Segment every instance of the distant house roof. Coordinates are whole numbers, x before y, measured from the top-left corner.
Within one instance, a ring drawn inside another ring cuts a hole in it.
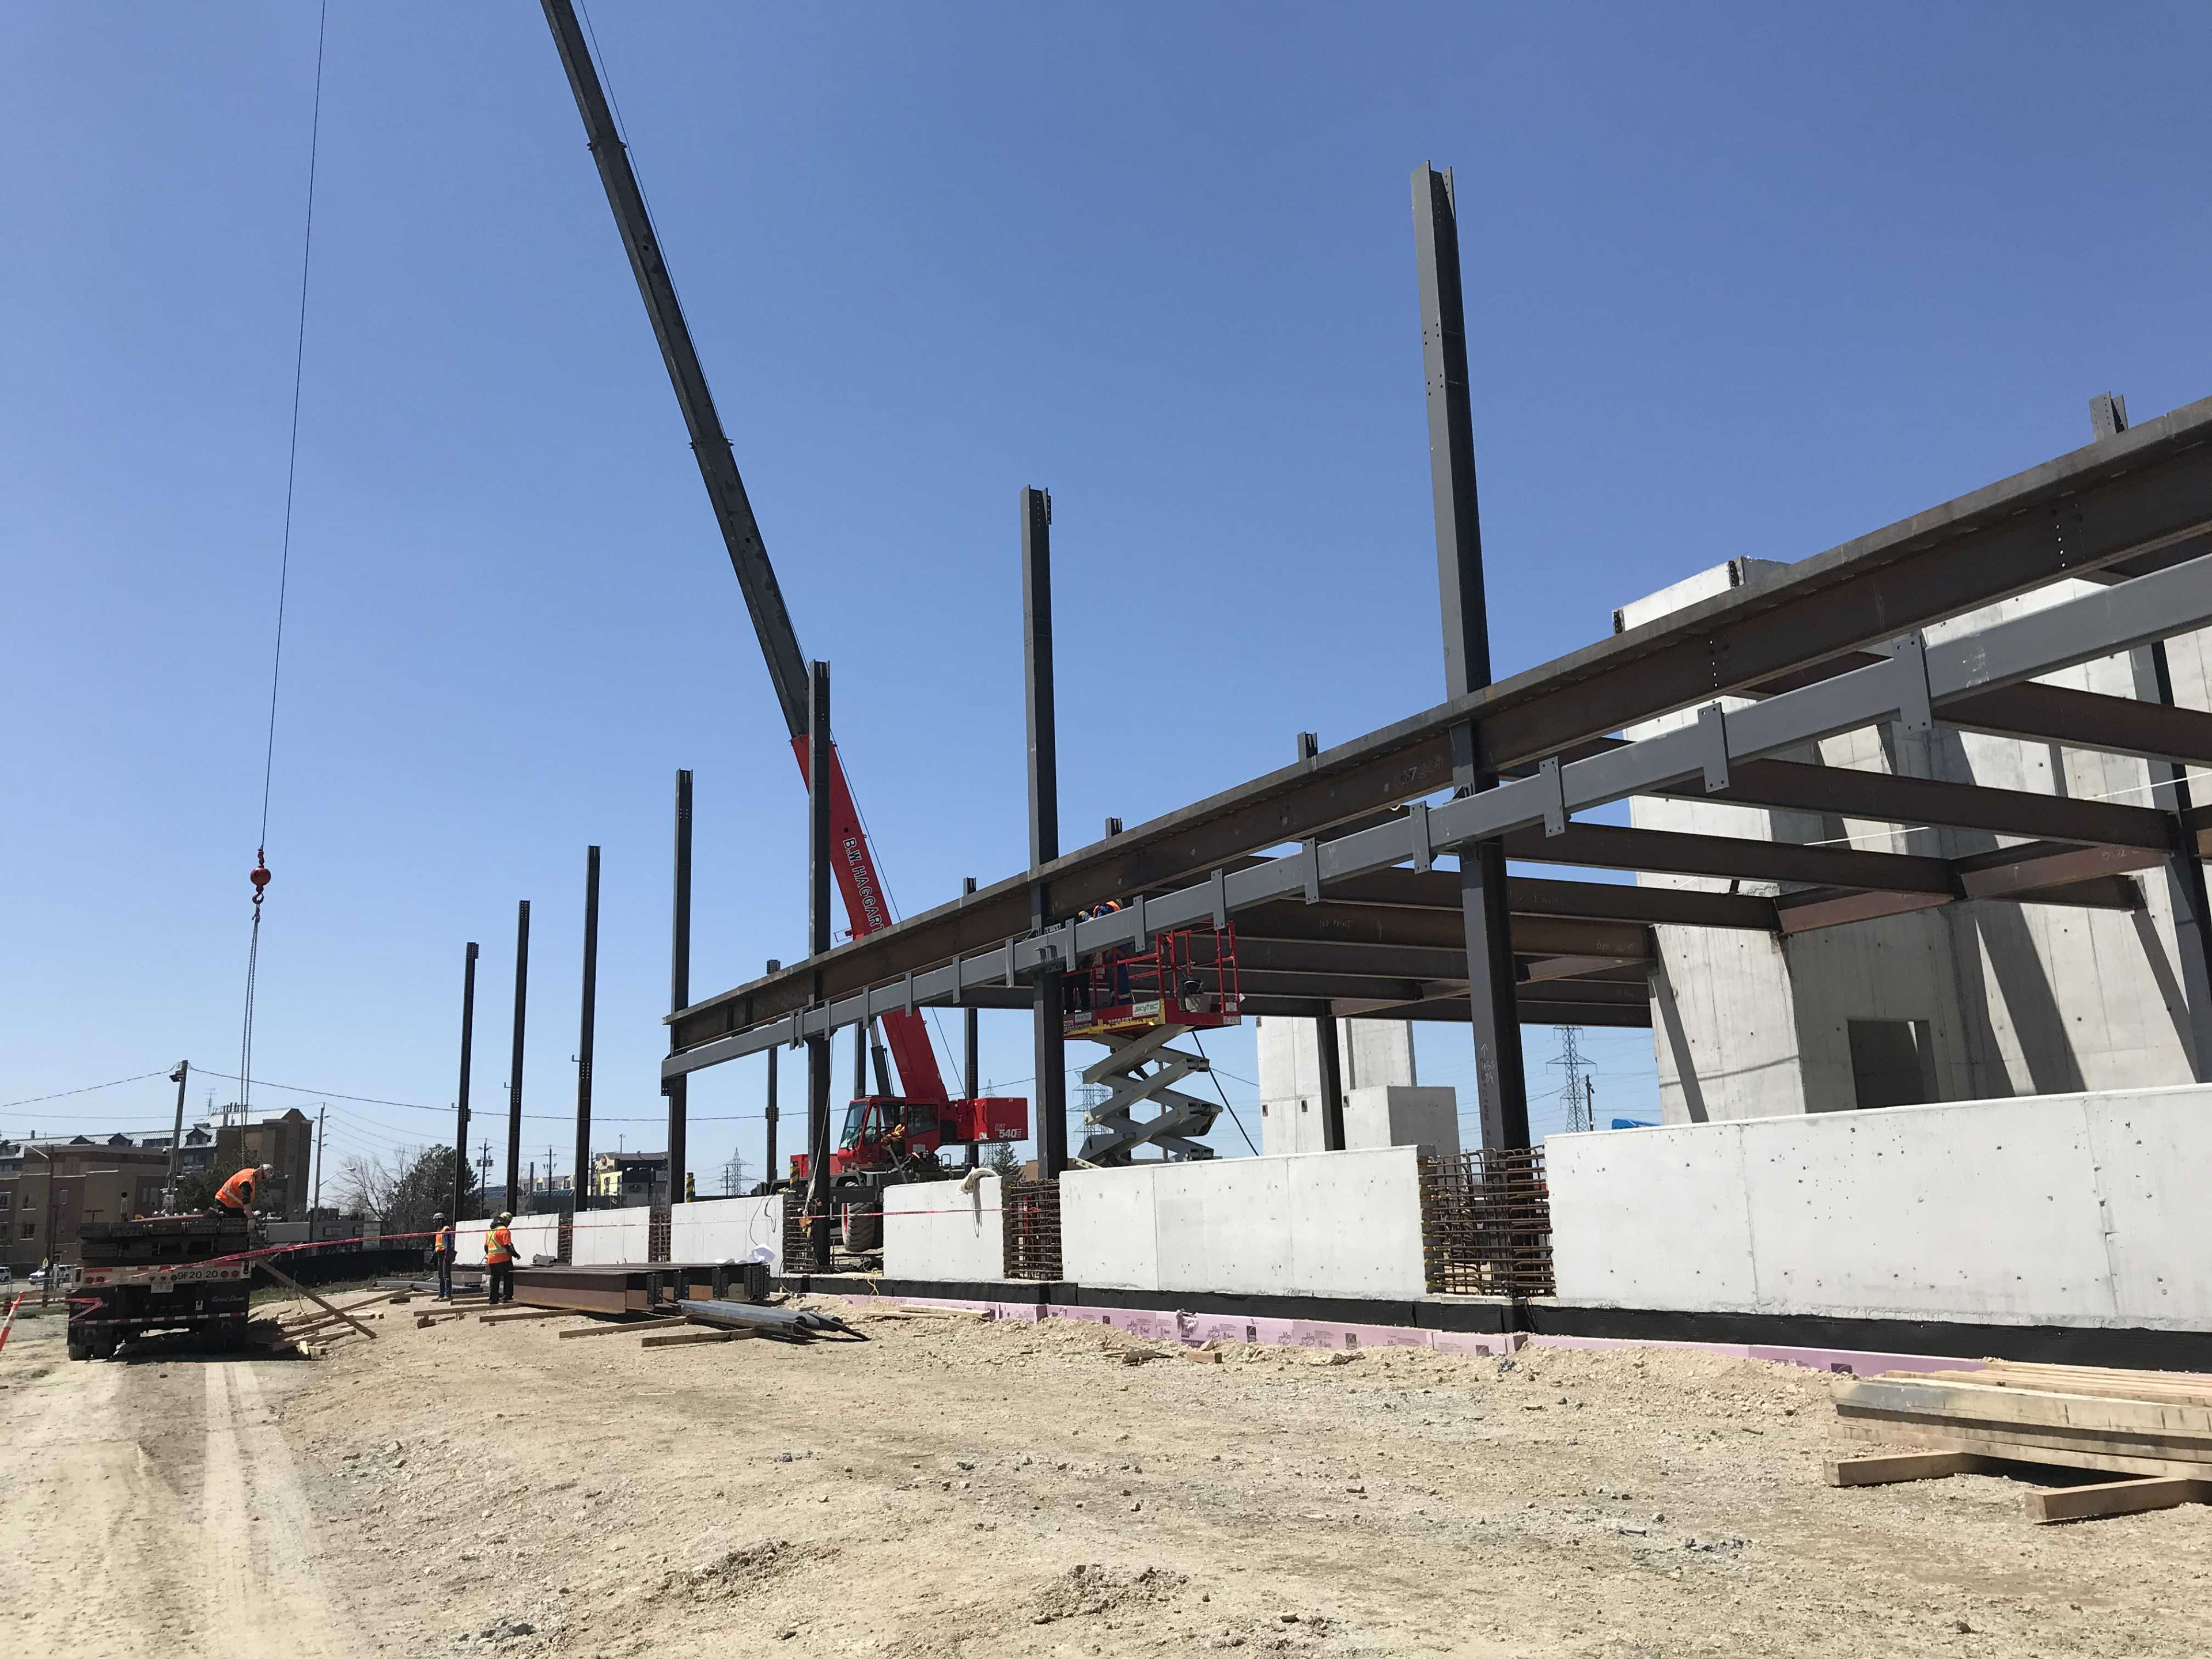
[[[73,1146],[82,1145],[88,1146],[96,1144],[88,1136],[80,1134],[72,1138],[67,1144]]]
[[[111,1146],[129,1146],[133,1144],[130,1137],[119,1132],[110,1136],[106,1144]]]
[[[196,1126],[184,1137],[186,1146],[198,1146],[207,1144],[213,1138],[204,1126]]]

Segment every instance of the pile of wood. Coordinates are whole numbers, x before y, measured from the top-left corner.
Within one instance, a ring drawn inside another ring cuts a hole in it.
[[[1993,1360],[1969,1369],[1836,1377],[1833,1395],[1840,1437],[1914,1450],[1837,1458],[1826,1466],[1830,1485],[1875,1485],[1970,1473],[2022,1474],[2022,1464],[2128,1477],[2032,1489],[2023,1496],[2027,1516],[2037,1522],[2076,1520],[2212,1501],[2212,1375],[2132,1370]]]

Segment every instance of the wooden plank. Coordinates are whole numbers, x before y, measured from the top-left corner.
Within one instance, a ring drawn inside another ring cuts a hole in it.
[[[710,1328],[685,1328],[678,1330],[647,1335],[640,1342],[641,1348],[652,1348],[739,1340],[754,1337],[758,1334],[750,1330],[731,1330]]]
[[[1981,1370],[1910,1373],[1911,1380],[1945,1382],[1954,1382],[2008,1389],[2015,1391],[2212,1407],[2212,1389],[2156,1382],[2093,1376],[2060,1378]]]
[[[1884,1485],[1942,1478],[1960,1474],[1990,1472],[1997,1467],[1997,1461],[1971,1453],[1951,1451],[1926,1451],[1871,1455],[1826,1460],[1823,1476],[1829,1486],[1841,1487]]]
[[[2212,1502],[2212,1481],[2191,1479],[2151,1477],[2065,1488],[2037,1489],[2023,1494],[2023,1507],[2029,1521],[2043,1523],[2095,1518],[2172,1508],[2185,1504]]]
[[[374,1340],[375,1334],[346,1311],[333,1305],[324,1298],[309,1291],[274,1266],[273,1262],[264,1258],[259,1263],[260,1267],[279,1283],[343,1321],[362,1334]]]
[[[562,1340],[625,1334],[635,1334],[643,1326],[678,1322],[658,1315],[646,1320],[599,1324],[556,1332],[557,1337]]]
[[[2212,1408],[2154,1401],[2027,1391],[1990,1385],[1838,1376],[1833,1380],[1832,1395],[1838,1406],[1969,1421],[2174,1437],[2201,1440],[2212,1457]]]
[[[2014,1462],[2042,1462],[2120,1474],[2201,1477],[2208,1474],[2208,1463],[2161,1455],[2156,1448],[2147,1449],[2132,1443],[2061,1437],[2039,1430],[2000,1433],[1972,1425],[1919,1424],[1889,1418],[1841,1418],[1834,1427],[1838,1439],[1893,1446],[1968,1452]]]
[[[488,1323],[538,1320],[568,1316],[569,1310],[564,1310],[532,1308],[507,1311],[487,1312],[477,1315],[478,1322]]]

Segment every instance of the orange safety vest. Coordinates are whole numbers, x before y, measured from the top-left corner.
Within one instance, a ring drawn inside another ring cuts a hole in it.
[[[489,1229],[485,1236],[484,1256],[487,1266],[507,1265],[512,1261],[514,1255],[514,1244],[509,1229],[495,1225]]]
[[[245,1213],[252,1206],[258,1178],[257,1168],[249,1167],[240,1170],[223,1183],[216,1195],[217,1205]]]
[[[453,1229],[448,1225],[437,1230],[434,1236],[433,1254],[453,1253],[454,1247],[454,1236]]]

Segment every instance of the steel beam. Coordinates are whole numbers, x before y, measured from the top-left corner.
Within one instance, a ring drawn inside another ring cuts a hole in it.
[[[671,994],[672,1008],[681,1009],[690,999],[694,783],[692,771],[680,769],[676,775],[676,786],[672,924]],[[669,1201],[672,1206],[683,1201],[684,1179],[688,1147],[688,1090],[680,1076],[664,1080],[667,1109],[667,1158]]]
[[[1146,925],[1154,931],[1303,896],[1339,881],[1407,862],[1423,869],[1436,855],[1496,837],[1553,860],[1581,837],[1649,837],[1658,833],[1578,824],[1556,836],[1537,836],[1540,826],[1569,814],[1775,755],[1843,732],[1889,722],[1924,728],[1949,702],[1999,684],[2126,650],[2166,632],[2188,631],[2212,621],[2212,559],[2203,559],[1927,647],[1908,649],[1839,676],[1523,779],[1422,808],[1314,845],[1304,857],[1261,861],[1146,901]],[[921,1003],[956,1000],[965,985],[1056,968],[1065,950],[1079,956],[1131,940],[1130,918],[1120,915],[1070,924],[1052,937],[1002,939],[1000,950],[914,975],[898,991]],[[1945,860],[1705,837],[1662,837],[1628,860],[1651,868],[1668,846],[1704,840],[1708,858],[1732,847],[1741,860],[1814,858],[1872,862],[1836,884],[1962,896],[1960,879]],[[667,1063],[688,1070],[749,1051],[765,1040],[757,1032],[715,1037],[710,1023],[701,1042]],[[802,1026],[828,1030],[891,1006],[880,991],[865,991],[803,1017]],[[2008,848],[1997,860],[2045,855]],[[746,988],[747,1000],[764,997],[773,987]],[[1749,874],[1743,865],[1714,873]]]
[[[466,1217],[464,1206],[468,1167],[467,1141],[470,1124],[470,1104],[472,1065],[473,1017],[477,965],[480,949],[477,942],[470,941],[465,945],[459,1077],[457,1091],[455,1151],[452,1219],[456,1225]]]
[[[808,839],[808,914],[812,999],[817,1005],[825,1001],[824,964],[830,949],[832,720],[830,666],[818,659],[810,664],[808,715],[809,835]],[[818,1028],[806,1031],[809,1159],[806,1213],[811,1264],[815,1271],[825,1271],[830,1261],[830,1219],[828,1200],[831,1174],[830,1068],[830,1036],[834,1026],[825,1010]]]
[[[508,1138],[506,1168],[506,1209],[514,1210],[520,1185],[530,920],[530,901],[519,900],[514,994],[512,1041],[508,1099]]]
[[[601,848],[587,846],[579,1036],[574,1175],[572,1182],[572,1208],[579,1212],[588,1208],[591,1127],[596,1025],[596,989],[601,862]]]

